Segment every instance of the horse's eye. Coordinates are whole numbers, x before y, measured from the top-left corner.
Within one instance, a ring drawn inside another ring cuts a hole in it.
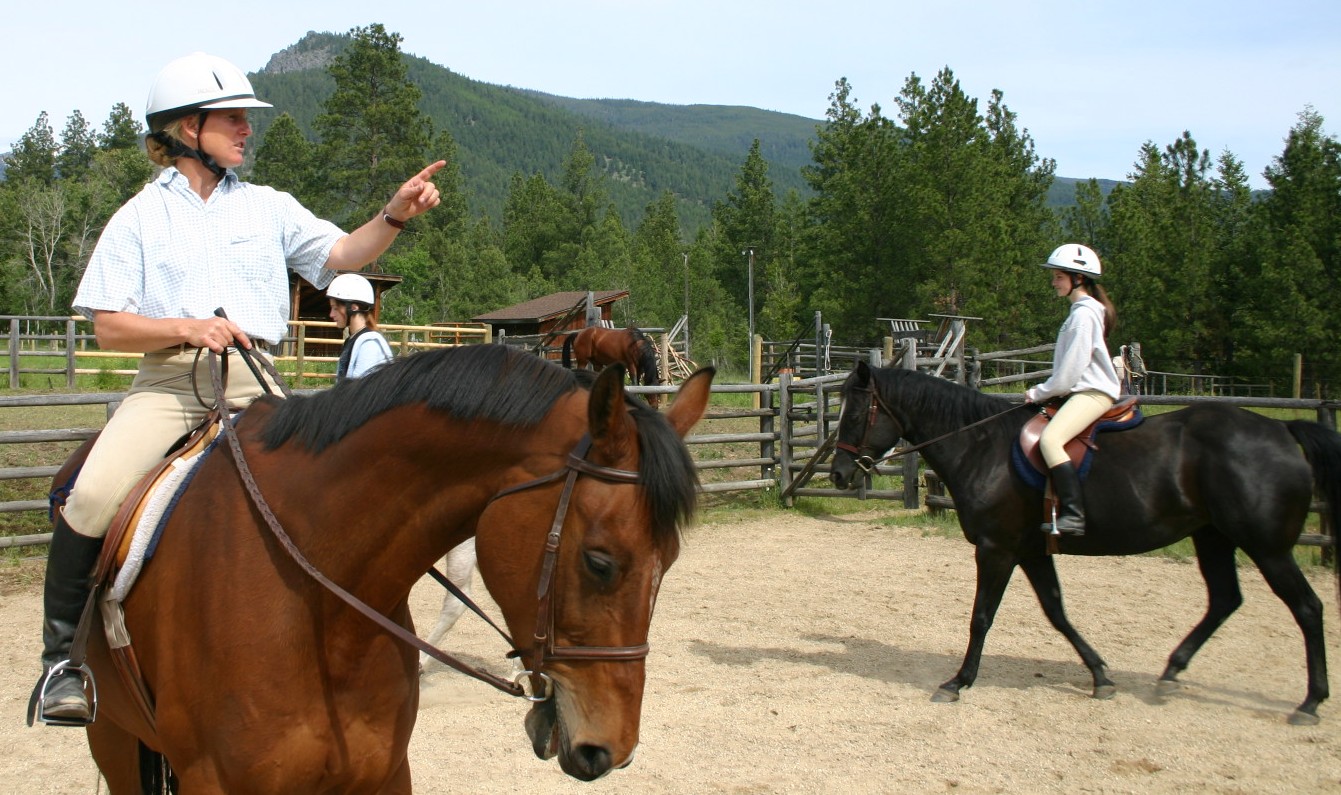
[[[588,571],[600,584],[608,584],[612,582],[617,572],[617,564],[609,555],[596,551],[587,551],[584,556],[585,564]]]

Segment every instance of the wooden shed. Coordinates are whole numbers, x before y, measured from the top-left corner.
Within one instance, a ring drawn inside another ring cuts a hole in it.
[[[556,335],[567,330],[579,330],[588,326],[587,300],[590,295],[594,315],[598,314],[602,325],[613,325],[612,306],[630,295],[627,290],[610,291],[573,291],[557,292],[471,318],[475,322],[491,324],[496,335],[508,337],[542,335]]]

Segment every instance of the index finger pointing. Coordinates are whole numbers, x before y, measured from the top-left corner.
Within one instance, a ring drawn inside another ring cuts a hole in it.
[[[427,181],[438,171],[443,168],[446,164],[445,160],[439,160],[423,169],[415,178],[420,180]]]

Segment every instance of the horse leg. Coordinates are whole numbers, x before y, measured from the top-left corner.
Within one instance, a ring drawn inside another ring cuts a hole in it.
[[[1116,685],[1106,676],[1106,663],[1082,637],[1070,622],[1064,610],[1061,588],[1054,561],[1050,555],[1024,560],[1020,564],[1034,589],[1043,611],[1052,626],[1066,638],[1077,652],[1092,676],[1093,682],[1092,697],[1096,699],[1110,699],[1116,694]]]
[[[473,598],[472,589],[476,562],[475,539],[471,537],[448,552],[441,561],[445,576],[466,595]],[[439,645],[442,639],[454,625],[466,609],[465,603],[448,591],[444,596],[443,603],[434,628],[425,638],[426,642],[435,647]],[[420,652],[419,669],[422,675],[431,658],[426,653]]]
[[[975,547],[977,583],[970,624],[970,640],[961,668],[953,678],[940,685],[931,700],[936,703],[957,702],[961,688],[971,687],[977,676],[986,636],[991,627],[1015,566],[1014,557],[997,549],[988,549],[988,545],[980,543]]]
[[[142,792],[140,769],[139,740],[135,735],[122,729],[106,716],[100,716],[100,719],[89,725],[86,730],[91,753],[110,795],[137,795]]]
[[[1199,568],[1207,587],[1208,605],[1205,615],[1173,651],[1156,685],[1156,693],[1162,696],[1170,694],[1178,688],[1177,676],[1186,669],[1196,652],[1242,603],[1242,597],[1235,560],[1236,545],[1220,532],[1211,528],[1203,528],[1192,535]]]
[[[386,786],[382,788],[379,795],[412,795],[413,791],[410,762],[407,757],[394,774]]]
[[[1293,725],[1315,725],[1319,723],[1317,708],[1329,695],[1323,626],[1323,606],[1294,559],[1291,550],[1276,554],[1252,556],[1272,590],[1290,610],[1304,635],[1308,675],[1308,688],[1306,698],[1289,717],[1288,722]]]

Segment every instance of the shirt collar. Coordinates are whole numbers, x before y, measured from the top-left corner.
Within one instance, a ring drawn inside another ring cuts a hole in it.
[[[170,166],[163,169],[156,181],[160,185],[172,188],[180,188],[189,190],[187,178],[174,166]],[[226,192],[232,190],[240,181],[233,169],[226,169],[224,175],[216,189]]]

